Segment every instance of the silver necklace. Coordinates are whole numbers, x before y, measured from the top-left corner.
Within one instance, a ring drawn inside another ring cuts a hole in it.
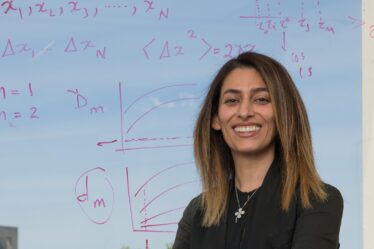
[[[238,192],[236,186],[235,187],[235,191],[238,207],[237,213],[236,211],[235,213],[235,217],[236,215],[235,222],[236,224],[237,222],[237,220],[241,218],[245,213],[245,211],[243,209],[249,201],[252,198],[259,188],[257,188],[250,196],[248,193],[247,199],[243,205],[244,206],[240,206],[240,204],[238,196]]]

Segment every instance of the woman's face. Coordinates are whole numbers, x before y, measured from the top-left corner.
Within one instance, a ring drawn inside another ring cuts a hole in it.
[[[214,117],[212,124],[212,128],[216,130],[221,130],[224,138],[231,150],[234,157],[236,153],[244,153],[250,155],[260,155],[261,153],[274,152],[274,139],[276,132],[273,110],[269,92],[260,74],[253,68],[244,67],[235,69],[229,73],[223,83],[220,95],[218,111],[218,115]]]

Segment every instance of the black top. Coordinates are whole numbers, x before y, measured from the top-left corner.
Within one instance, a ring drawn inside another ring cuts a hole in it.
[[[230,192],[231,197],[229,203],[227,215],[226,241],[225,246],[226,249],[239,249],[242,243],[246,244],[246,237],[244,236],[246,223],[251,222],[253,219],[254,212],[252,207],[253,207],[256,201],[256,190],[249,192],[242,192],[237,189],[238,196],[240,207],[244,207],[243,206],[248,199],[247,203],[243,209],[244,213],[241,218],[236,219],[235,213],[238,212],[238,202],[236,197],[234,184],[233,183]]]
[[[306,209],[302,207],[298,188],[296,191],[293,199],[290,204],[288,212],[281,211],[280,202],[281,180],[280,161],[275,160],[268,171],[260,189],[256,192],[255,199],[251,201],[247,215],[248,221],[243,224],[244,228],[241,231],[242,237],[240,249],[335,249],[339,248],[339,232],[341,223],[343,208],[343,200],[339,190],[330,185],[326,184],[324,186],[328,196],[326,201],[322,202],[311,196],[311,200],[312,208]],[[174,244],[172,249],[225,249],[226,242],[230,236],[229,228],[232,215],[227,211],[218,225],[207,227],[202,227],[202,221],[203,213],[200,206],[201,198],[201,194],[191,201],[185,210],[179,225]],[[235,197],[230,192],[228,204]]]

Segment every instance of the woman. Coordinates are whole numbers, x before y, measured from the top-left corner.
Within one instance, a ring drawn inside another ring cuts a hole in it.
[[[288,249],[339,249],[339,233],[343,207],[343,201],[340,192],[332,186],[322,182],[316,171],[313,157],[310,128],[304,104],[290,76],[284,67],[272,58],[254,52],[246,52],[227,62],[219,71],[212,83],[199,115],[194,132],[194,146],[195,160],[202,179],[203,193],[191,201],[186,209],[180,222],[173,249],[234,249],[238,248],[265,249],[269,248]]]

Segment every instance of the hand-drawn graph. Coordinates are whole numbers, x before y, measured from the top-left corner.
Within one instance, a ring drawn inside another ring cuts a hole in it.
[[[166,217],[170,214],[177,211],[183,210],[186,206],[173,206],[173,202],[169,200],[170,208],[163,210],[159,210],[157,207],[157,202],[170,192],[182,187],[187,187],[191,184],[198,184],[199,180],[190,180],[173,185],[173,184],[166,188],[160,191],[156,191],[157,193],[150,198],[146,198],[146,190],[152,188],[152,181],[161,176],[168,171],[173,170],[178,170],[179,167],[193,166],[194,162],[188,162],[170,166],[156,173],[145,180],[143,184],[132,192],[128,168],[125,169],[125,181],[130,209],[132,231],[137,232],[175,232],[175,226],[179,220],[171,220],[167,218],[162,222],[158,222],[158,219]]]
[[[111,139],[107,141],[100,141],[96,144],[101,147],[108,144],[120,144],[119,148],[114,149],[117,152],[123,152],[133,150],[158,149],[162,148],[183,147],[188,147],[192,145],[192,138],[191,134],[185,133],[181,135],[179,134],[171,134],[168,136],[151,136],[132,137],[133,132],[141,122],[146,122],[146,117],[151,114],[165,107],[174,107],[178,103],[193,103],[198,101],[200,97],[195,95],[181,96],[172,96],[167,99],[162,101],[155,97],[153,97],[153,105],[144,110],[135,116],[133,120],[127,120],[127,115],[136,105],[138,103],[146,98],[152,98],[152,96],[157,96],[158,93],[171,88],[192,88],[197,86],[197,84],[178,84],[168,85],[153,89],[136,98],[125,109],[123,106],[123,89],[122,82],[119,82],[118,87],[118,91],[120,103],[120,118],[121,122],[120,127],[120,137]],[[159,134],[156,126],[154,134]],[[125,122],[130,123],[125,126]]]
[[[193,93],[198,84],[172,84],[152,89],[131,100],[128,105],[124,105],[123,84],[119,82],[118,87],[120,126],[118,137],[113,137],[106,141],[99,141],[96,145],[101,149],[109,148],[115,153],[121,152],[124,156],[123,160],[127,166],[128,153],[144,150],[143,156],[157,149],[159,155],[168,157],[172,150],[176,148],[191,150],[192,140],[191,130],[186,130],[185,124],[178,127],[178,120],[173,123],[167,122],[156,125],[148,122],[147,118],[152,115],[161,116],[157,112],[166,113],[173,112],[177,109],[194,109],[200,97]],[[176,231],[176,226],[179,220],[178,214],[185,208],[185,200],[181,202],[175,201],[175,194],[183,190],[195,188],[200,184],[198,180],[192,179],[189,173],[186,178],[177,179],[172,175],[180,175],[184,168],[194,168],[194,161],[174,164],[168,167],[157,165],[155,171],[148,176],[145,169],[143,174],[134,174],[131,178],[132,166],[125,167],[123,181],[129,208],[129,219],[126,223],[130,225],[133,232],[149,232],[172,233]],[[106,172],[109,168],[96,167],[81,174],[76,182],[75,197],[82,211],[93,223],[101,225],[105,224],[111,219],[114,203],[114,198],[120,190],[112,188],[111,180],[106,177]],[[67,90],[67,92],[76,96],[76,109],[84,108],[89,101],[77,90]],[[183,94],[170,94],[169,90],[181,90]],[[152,127],[151,132],[145,130],[149,123]],[[151,137],[149,133],[158,135]],[[175,130],[169,126],[176,126]],[[137,188],[135,182],[139,183]]]

